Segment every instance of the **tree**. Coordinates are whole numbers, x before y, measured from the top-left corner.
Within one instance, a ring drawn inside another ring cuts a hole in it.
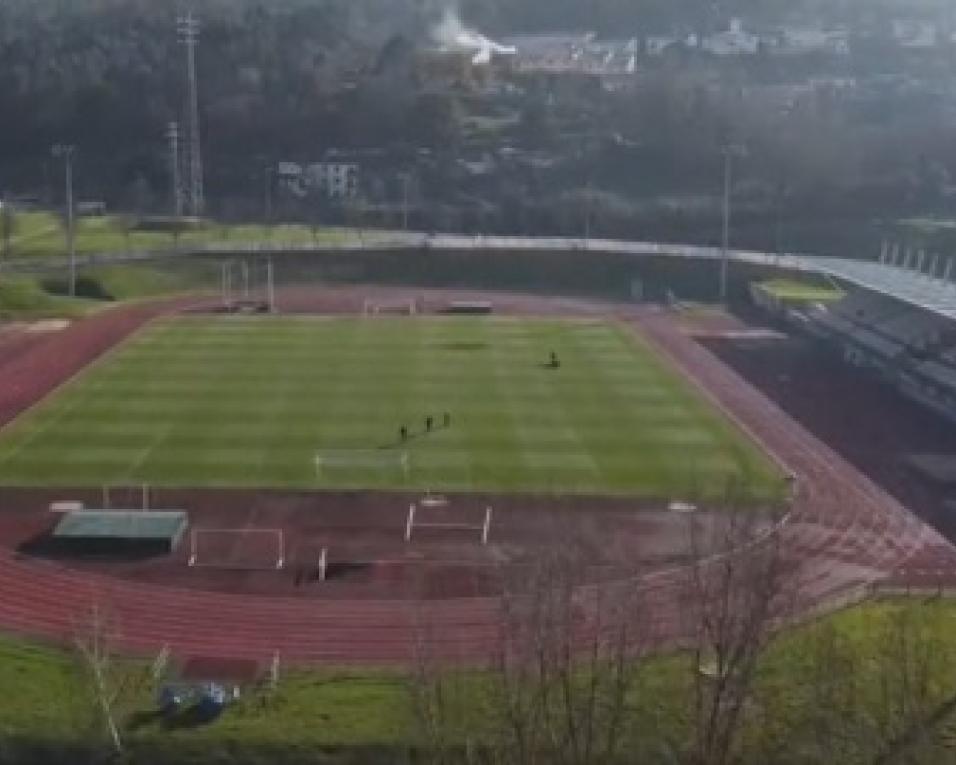
[[[542,554],[519,582],[508,582],[501,601],[500,632],[491,651],[488,668],[476,679],[464,683],[461,675],[441,671],[420,655],[413,696],[429,749],[440,763],[474,759],[518,765],[557,764],[565,765],[597,765],[622,758],[628,745],[629,707],[644,646],[639,589],[631,585],[586,587],[581,562],[567,547],[557,552]],[[482,723],[474,725],[476,689],[480,689]],[[461,710],[471,710],[471,721]],[[472,731],[470,739],[462,731]]]
[[[94,605],[74,641],[89,693],[89,699],[97,725],[107,735],[110,749],[117,755],[122,755],[125,748],[123,738],[123,717],[130,701],[142,692],[144,683],[148,680],[148,673],[144,670],[139,671],[115,658],[115,642],[118,631],[116,624],[99,606]]]
[[[726,508],[705,529],[692,518],[689,529],[692,563],[687,580],[683,608],[692,645],[689,655],[693,677],[692,735],[686,759],[694,765],[723,765],[734,761],[745,720],[746,706],[753,691],[759,661],[775,627],[786,623],[794,611],[797,564],[784,552],[782,535],[774,531],[766,532],[766,518],[742,504],[742,486],[730,484],[726,493]]]
[[[460,143],[462,130],[462,109],[457,97],[448,93],[433,93],[427,92],[418,96],[411,107],[408,117],[408,134],[415,142],[427,147],[439,149],[447,149],[455,147]]]

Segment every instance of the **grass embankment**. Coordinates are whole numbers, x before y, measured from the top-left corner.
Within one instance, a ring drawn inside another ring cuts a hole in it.
[[[722,498],[732,483],[754,501],[779,497],[782,478],[761,451],[657,358],[652,350],[623,327],[607,323],[486,318],[320,319],[297,317],[193,317],[170,320],[154,326],[4,431],[0,441],[0,483],[94,485],[125,483],[188,486],[263,486],[332,489],[353,488],[625,494],[664,498]],[[550,352],[557,353],[561,368],[548,367]],[[410,431],[406,442],[398,437],[403,423]],[[430,433],[423,424],[428,415],[434,418]]]
[[[80,298],[70,298],[47,291],[35,277],[0,277],[0,320],[31,320],[51,318],[79,318],[98,306],[97,301]]]
[[[910,762],[929,763],[956,761],[956,722],[947,704],[956,692],[956,603],[895,601],[856,607],[779,637],[766,651],[744,708],[737,751],[740,763],[870,763],[881,753],[905,745]],[[134,695],[119,696],[126,740],[137,761],[213,761],[262,762],[292,762],[300,756],[314,762],[321,747],[337,762],[363,761],[362,756],[348,757],[348,752],[393,752],[384,761],[400,761],[402,752],[424,741],[417,723],[409,679],[381,672],[289,671],[282,678],[277,692],[251,693],[210,725],[168,727],[149,714],[155,704],[148,682]],[[0,688],[17,690],[0,698],[0,752],[16,750],[17,742],[45,742],[50,748],[105,738],[95,727],[91,693],[80,663],[67,653],[0,639]],[[633,762],[673,762],[673,750],[693,740],[693,687],[696,668],[688,655],[650,659],[635,668],[622,731]],[[458,676],[449,684],[450,741],[479,741],[499,729],[501,709],[488,694],[491,678],[475,674]],[[927,721],[915,743],[908,732],[914,719]]]
[[[842,299],[845,293],[837,287],[817,282],[809,282],[785,278],[780,278],[761,282],[758,287],[783,303],[801,303],[832,302]]]
[[[200,290],[215,285],[217,277],[214,265],[194,262],[176,263],[159,267],[137,264],[133,265],[99,266],[80,269],[77,280],[77,297],[68,297],[68,281],[64,275],[47,276],[0,275],[0,320],[33,320],[51,318],[75,319],[118,301],[126,301]]]
[[[337,244],[352,240],[357,232],[342,229],[289,224],[264,225],[252,224],[222,224],[210,221],[198,227],[180,231],[177,235],[170,231],[142,230],[136,227],[136,219],[119,216],[77,218],[76,224],[75,247],[79,255],[111,252],[173,249],[178,246],[272,244]],[[10,257],[21,258],[65,256],[66,250],[62,221],[55,215],[43,212],[17,213],[15,220],[15,232],[12,238]]]

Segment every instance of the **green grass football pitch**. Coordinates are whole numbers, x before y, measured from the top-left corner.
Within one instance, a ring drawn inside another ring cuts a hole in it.
[[[612,323],[467,317],[400,319],[261,317],[185,317],[155,323],[0,432],[0,483],[7,485],[86,485],[149,483],[154,485],[471,490],[627,494],[664,497],[721,496],[729,485],[743,486],[751,498],[777,497],[781,490],[780,476],[767,458],[626,327]],[[546,367],[552,349],[562,361],[559,370]],[[425,416],[435,416],[436,428],[424,434]],[[400,426],[410,429],[409,441],[399,443]],[[452,416],[450,428],[441,424],[446,411]]]

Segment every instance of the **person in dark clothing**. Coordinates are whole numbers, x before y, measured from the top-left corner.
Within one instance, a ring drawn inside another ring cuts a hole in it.
[[[408,437],[408,430],[406,426],[402,425],[400,428],[399,433],[400,437],[400,441],[403,442],[407,441]]]
[[[426,432],[431,432],[434,422],[433,417],[429,415],[425,419],[425,428]]]

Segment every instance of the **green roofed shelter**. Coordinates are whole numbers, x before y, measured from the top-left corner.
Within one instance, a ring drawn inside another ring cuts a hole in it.
[[[52,541],[59,549],[80,553],[96,553],[127,552],[161,554],[172,552],[176,548],[188,527],[188,512],[176,510],[81,510],[65,513],[52,531]]]

